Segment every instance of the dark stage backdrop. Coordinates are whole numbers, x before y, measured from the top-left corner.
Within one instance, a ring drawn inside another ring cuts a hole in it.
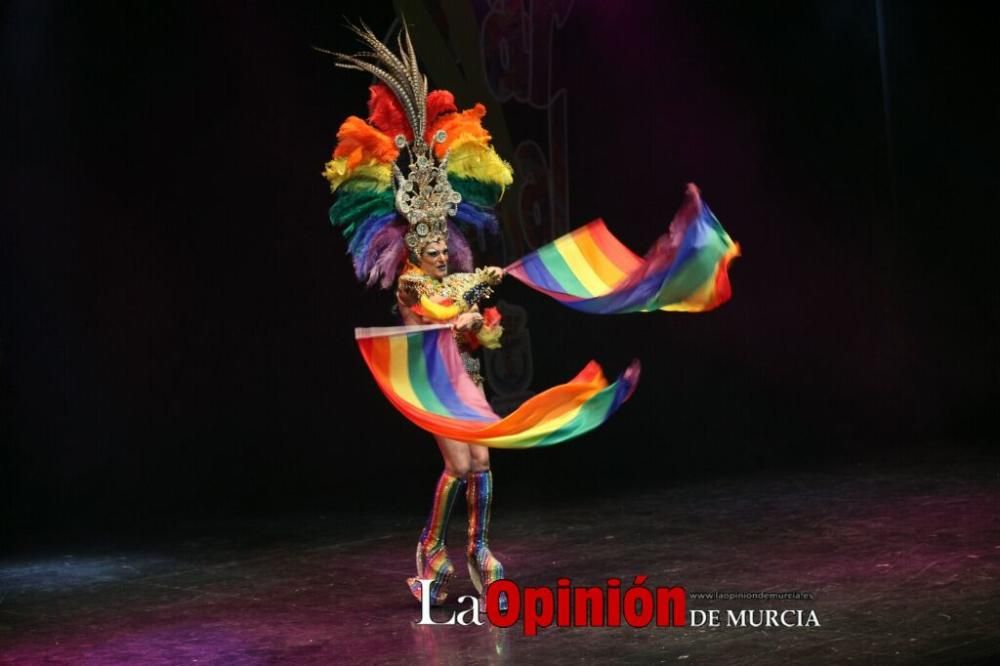
[[[876,2],[510,2],[403,4],[433,85],[452,88],[463,106],[484,100],[499,149],[514,164],[519,183],[505,198],[506,237],[483,248],[497,262],[598,216],[639,253],[666,229],[686,183],[693,180],[745,254],[733,267],[734,300],[713,313],[587,317],[567,310],[509,279],[500,296],[527,312],[536,390],[568,378],[593,357],[614,375],[634,356],[644,363],[639,390],[609,424],[584,438],[546,451],[495,452],[493,463],[504,502],[547,502],[706,475],[873,460],[982,455],[997,437],[996,290],[991,265],[997,242],[993,132],[997,117],[992,22],[940,3]],[[343,240],[326,221],[331,197],[320,174],[344,117],[364,113],[369,80],[309,48],[356,49],[343,20],[362,18],[382,35],[398,19],[389,3],[61,3],[23,0],[6,3],[2,14],[4,97],[3,307],[0,340],[4,530],[7,537],[108,521],[123,525],[155,525],[165,517],[304,509],[423,508],[441,461],[431,440],[394,412],[371,381],[352,340],[354,326],[392,323],[388,295],[364,290],[353,279]]]

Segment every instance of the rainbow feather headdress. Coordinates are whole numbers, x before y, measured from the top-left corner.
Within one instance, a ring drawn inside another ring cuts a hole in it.
[[[480,124],[486,109],[481,104],[459,113],[452,93],[442,90],[428,92],[426,77],[419,71],[412,43],[405,24],[398,37],[398,56],[382,43],[366,25],[353,29],[368,51],[352,55],[333,53],[338,67],[368,72],[379,81],[370,87],[368,120],[351,115],[341,126],[337,135],[338,143],[323,173],[337,198],[330,210],[331,223],[343,229],[358,278],[368,284],[390,288],[403,266],[410,251],[418,255],[428,242],[446,240],[453,267],[464,272],[472,270],[472,253],[463,231],[473,229],[495,233],[498,229],[494,209],[505,188],[512,183],[512,170],[490,146],[490,135]],[[410,158],[405,174],[396,162],[404,148]]]

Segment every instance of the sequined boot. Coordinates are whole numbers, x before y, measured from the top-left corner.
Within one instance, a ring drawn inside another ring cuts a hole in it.
[[[411,593],[421,601],[422,590],[420,579],[430,580],[430,605],[438,605],[447,598],[447,585],[453,576],[455,570],[447,555],[446,546],[448,523],[454,503],[465,481],[444,471],[440,476],[435,491],[433,506],[426,525],[421,534],[416,551],[416,576],[406,579]]]
[[[482,472],[471,472],[468,476],[467,500],[469,521],[468,531],[467,559],[470,576],[475,587],[480,595],[485,595],[486,588],[495,581],[504,578],[503,565],[493,556],[488,547],[488,532],[490,520],[493,484],[492,474],[490,470]],[[506,595],[501,595],[499,602],[500,610],[506,610],[507,604]]]

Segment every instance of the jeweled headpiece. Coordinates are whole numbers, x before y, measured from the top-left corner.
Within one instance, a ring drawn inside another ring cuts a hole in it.
[[[403,135],[397,135],[396,142],[401,148],[406,146],[410,154],[410,163],[406,177],[395,163],[393,169],[396,184],[395,201],[397,210],[408,220],[409,229],[404,238],[408,248],[419,256],[428,243],[438,241],[447,242],[447,218],[456,214],[462,196],[452,189],[447,174],[448,154],[438,164],[432,150],[421,141],[407,144]],[[446,138],[445,130],[438,130],[433,139],[442,144]]]
[[[397,211],[405,217],[410,227],[404,238],[407,248],[419,257],[427,243],[439,241],[447,242],[448,234],[447,217],[456,215],[462,196],[452,189],[447,174],[448,153],[438,162],[431,147],[424,140],[427,121],[427,79],[418,69],[415,52],[405,22],[397,38],[399,53],[398,57],[388,48],[362,23],[361,28],[351,26],[362,42],[372,50],[352,55],[336,53],[338,67],[363,71],[371,74],[390,88],[402,105],[414,137],[409,142],[405,134],[395,135],[394,143],[401,150],[405,148],[410,158],[406,175],[396,163],[392,166],[395,184],[395,204]],[[437,143],[444,143],[448,134],[443,130],[437,130],[432,140]]]
[[[487,110],[481,103],[460,112],[451,93],[445,90],[427,91],[427,80],[418,69],[414,49],[405,25],[398,38],[398,54],[392,52],[363,24],[354,30],[367,50],[353,55],[333,53],[338,67],[364,71],[379,81],[370,87],[368,119],[350,115],[340,126],[334,152],[323,173],[337,197],[330,209],[330,220],[347,237],[357,277],[368,284],[389,288],[404,267],[408,253],[419,256],[430,241],[447,241],[451,267],[460,271],[472,270],[472,252],[464,232],[496,234],[498,226],[495,208],[505,188],[512,183],[512,170],[490,145],[491,137],[481,124]],[[396,163],[404,149],[409,159],[405,169]]]

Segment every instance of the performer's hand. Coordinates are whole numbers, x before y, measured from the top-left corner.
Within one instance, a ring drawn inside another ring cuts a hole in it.
[[[502,280],[504,273],[503,269],[501,267],[493,266],[489,266],[484,269],[485,271],[490,277],[493,283],[493,284],[497,284]]]
[[[419,301],[419,295],[413,290],[407,288],[401,283],[396,292],[397,302],[401,305],[399,306],[411,307]]]
[[[468,312],[460,315],[456,318],[454,326],[456,330],[463,332],[476,332],[482,328],[483,324],[483,316],[477,312]]]

